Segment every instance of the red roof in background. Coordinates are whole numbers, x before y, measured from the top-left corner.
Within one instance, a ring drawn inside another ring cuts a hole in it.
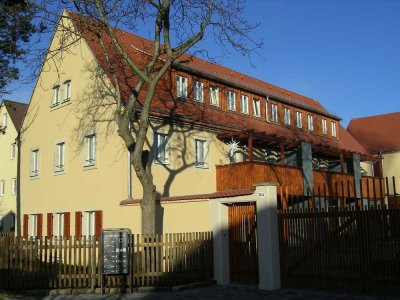
[[[374,153],[378,153],[381,151],[385,152],[400,151],[400,112],[391,113],[360,118],[355,118],[351,120],[346,130],[355,138],[369,151]]]
[[[366,154],[366,150],[339,125],[339,135],[344,138],[340,141],[329,137],[319,136],[294,128],[288,128],[278,124],[268,123],[264,120],[251,118],[239,114],[227,112],[217,108],[208,107],[191,101],[171,100],[175,97],[169,94],[170,91],[161,91],[156,93],[152,106],[152,115],[182,120],[196,124],[206,125],[224,130],[245,130],[250,129],[285,138],[289,140],[309,142],[313,144],[319,144],[334,149]],[[240,87],[258,91],[259,93],[279,98],[311,111],[315,111],[332,116],[327,111],[318,101],[281,88],[273,85],[198,58],[185,55],[180,59],[185,60],[190,58],[190,62],[183,64],[184,68],[202,73]],[[152,42],[139,36],[116,29],[115,33],[123,49],[131,49],[135,51],[126,51],[133,61],[144,64],[151,58]],[[136,78],[126,66],[122,59],[111,44],[109,37],[104,36],[114,63],[114,72],[119,76],[121,93],[126,99],[130,93],[130,87],[134,86]],[[87,30],[81,29],[81,33],[105,72],[111,77],[111,74],[101,47],[92,33]],[[82,16],[69,12],[74,23],[79,29]]]
[[[3,100],[3,104],[6,108],[11,119],[17,131],[19,132],[21,128],[23,121],[27,111],[28,105],[24,103],[17,102],[9,100]]]

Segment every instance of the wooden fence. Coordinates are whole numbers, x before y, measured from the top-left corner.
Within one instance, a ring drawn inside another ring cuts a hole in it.
[[[95,288],[100,287],[101,273],[99,252],[101,248],[99,241],[94,237],[48,238],[18,238],[10,236],[1,236],[0,241],[0,289],[46,289],[69,288]],[[133,253],[133,279],[135,286],[170,286],[190,282],[209,279],[213,278],[213,249],[211,232],[198,232],[194,233],[167,234],[161,235],[134,235],[131,252]],[[126,287],[128,278],[121,276],[107,276],[105,285],[109,287]]]
[[[390,205],[390,194],[381,200],[375,195],[366,199],[356,199],[343,192],[340,198],[336,192],[335,196],[324,195],[304,196],[296,198],[279,195],[284,200],[278,213],[280,245],[281,275],[282,288],[305,288],[388,296],[400,296],[400,208],[395,205]]]

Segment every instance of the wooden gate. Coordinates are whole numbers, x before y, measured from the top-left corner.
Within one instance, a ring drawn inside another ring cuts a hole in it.
[[[237,203],[229,205],[228,221],[229,219],[229,242],[230,264],[230,281],[235,282],[258,283],[258,263],[257,240],[256,211],[256,203]]]

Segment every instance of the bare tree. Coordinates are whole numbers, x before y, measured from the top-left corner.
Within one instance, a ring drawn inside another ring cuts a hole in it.
[[[56,15],[54,10],[58,5],[70,5],[69,9],[78,13],[64,14],[61,18],[74,18],[75,24],[79,24],[78,28],[65,27],[65,35],[75,36],[74,42],[78,41],[84,33],[101,46],[103,59],[107,67],[104,71],[113,86],[110,94],[116,102],[114,115],[118,130],[118,134],[123,140],[130,154],[130,160],[143,189],[143,198],[141,202],[142,216],[142,233],[155,233],[156,189],[151,171],[150,151],[146,150],[146,138],[150,123],[149,118],[153,100],[160,82],[175,64],[183,64],[191,59],[191,55],[208,55],[207,50],[197,46],[207,32],[213,37],[216,44],[220,46],[224,54],[230,47],[246,56],[255,49],[261,46],[261,42],[256,42],[250,38],[250,33],[258,25],[253,25],[243,18],[244,0],[130,0],[75,0],[70,2],[62,1],[36,1],[39,17],[50,20]],[[145,48],[140,59],[135,59],[130,52],[138,49],[124,47],[117,27],[134,31],[141,22],[149,24],[153,27],[152,43]],[[65,48],[72,40],[66,37],[60,45]],[[124,75],[127,69],[133,77],[128,80]],[[47,59],[57,57],[48,52]]]

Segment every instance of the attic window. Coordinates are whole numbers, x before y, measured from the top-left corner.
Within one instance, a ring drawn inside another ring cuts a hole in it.
[[[219,88],[214,86],[215,87],[210,87],[210,104],[215,106],[219,106]]]
[[[181,76],[177,76],[177,97],[180,98],[187,98],[187,78]]]
[[[65,81],[63,85],[64,85],[64,98],[62,102],[65,102],[70,101],[71,97],[71,80],[66,80],[68,81]]]
[[[308,129],[309,131],[313,131],[314,129],[313,120],[313,116],[309,114],[308,117]]]
[[[8,116],[9,115],[5,114],[4,113],[2,123],[2,127],[6,128],[7,126],[8,120]]]
[[[257,117],[260,117],[261,113],[260,112],[260,100],[258,99],[253,99],[253,115]]]
[[[331,133],[333,137],[336,137],[337,134],[336,129],[336,124],[335,122],[331,122]]]
[[[54,107],[59,105],[60,101],[60,87],[61,86],[57,85],[53,87],[53,96],[52,103],[51,107]]]

